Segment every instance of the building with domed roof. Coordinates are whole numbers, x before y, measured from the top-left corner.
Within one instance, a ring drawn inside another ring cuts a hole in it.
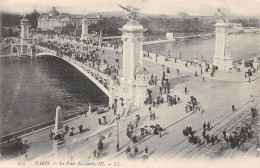
[[[85,17],[88,21],[89,25],[91,24],[95,24],[100,20],[102,20],[102,16],[100,15],[85,15],[87,16],[79,15],[74,15],[66,13],[59,13],[53,6],[51,11],[47,13],[43,13],[39,16],[38,21],[38,28],[40,28],[42,30],[53,30],[57,27],[63,27],[69,24],[75,25],[74,26],[75,28],[79,28],[80,27],[82,23],[82,19]]]

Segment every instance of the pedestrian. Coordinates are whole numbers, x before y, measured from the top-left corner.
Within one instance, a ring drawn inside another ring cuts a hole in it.
[[[232,105],[232,111],[235,112],[236,108],[235,110],[235,105]]]
[[[202,133],[204,140],[205,138],[205,134],[206,136],[205,132],[206,133],[204,129],[202,132]]]
[[[92,105],[90,103],[89,107],[89,111],[88,109],[90,115],[92,112]]]
[[[99,159],[101,152],[101,150],[99,148],[97,152],[97,156]]]
[[[69,126],[67,124],[65,127],[66,134],[67,134],[69,130]]]
[[[203,76],[202,80],[203,78],[203,82],[205,82],[205,77]]]
[[[148,154],[148,146],[146,145],[145,149],[145,153]]]
[[[101,117],[104,119],[104,125],[108,124],[106,122],[106,117],[105,116]]]
[[[71,129],[70,136],[73,136],[74,134],[73,129]]]
[[[209,142],[210,144],[210,137],[208,133],[205,138],[206,138],[207,145]]]
[[[102,125],[100,117],[98,120],[100,126],[101,125]]]
[[[158,88],[160,89],[160,94],[162,94],[162,87]]]
[[[184,90],[185,94],[187,94],[187,88],[186,86]]]
[[[206,129],[206,123],[204,121],[203,128],[205,132]]]
[[[224,138],[225,140],[227,136],[226,135],[226,130],[223,131]]]
[[[131,151],[130,147],[128,145],[126,152],[126,154],[130,153]]]
[[[97,150],[96,152],[96,148],[93,152],[94,156],[94,158],[96,158]]]
[[[138,154],[138,147],[136,146],[134,150],[135,156]]]
[[[212,135],[210,140],[211,140],[212,145],[214,145],[214,143],[215,139],[213,135]]]
[[[51,129],[49,135],[49,136],[52,141],[53,139],[54,135],[54,131],[53,133]]]
[[[253,102],[254,100],[254,98],[252,94],[250,97],[250,102]]]
[[[114,115],[116,115],[117,107],[117,99],[115,99],[114,102]]]
[[[207,125],[207,129],[210,130],[210,123],[208,121]]]
[[[80,124],[79,129],[80,134],[83,133],[83,128],[82,124]]]

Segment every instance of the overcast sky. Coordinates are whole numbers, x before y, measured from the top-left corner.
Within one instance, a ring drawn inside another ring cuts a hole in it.
[[[67,12],[73,14],[80,14],[108,12],[117,12],[123,10],[116,5],[119,4],[125,6],[128,4],[136,5],[143,8],[141,12],[148,14],[169,14],[174,15],[180,12],[186,12],[192,15],[212,15],[216,12],[216,8],[225,8],[225,9],[229,15],[233,14],[247,16],[260,16],[260,0],[0,0],[0,11],[4,12],[17,13],[30,13],[35,9],[39,12],[49,12],[54,5],[59,12]]]

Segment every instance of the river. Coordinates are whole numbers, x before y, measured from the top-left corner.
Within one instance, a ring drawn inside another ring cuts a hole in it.
[[[215,38],[210,38],[212,39],[193,39],[185,41],[177,41],[170,43],[165,43],[153,45],[144,46],[144,50],[146,51],[150,51],[153,53],[160,53],[160,55],[168,56],[170,50],[170,57],[174,57],[179,58],[179,53],[181,53],[181,58],[183,59],[190,60],[194,60],[196,54],[198,54],[198,58],[201,59],[201,55],[208,63],[212,63],[215,50]],[[247,57],[248,57],[248,54],[256,53],[260,51],[260,34],[245,33],[243,34],[237,35],[231,34],[233,35],[229,35],[229,49],[232,54],[232,56],[235,61],[242,58]]]
[[[108,104],[108,98],[93,82],[86,78],[83,74],[66,62],[56,57],[45,56],[40,58],[30,59],[30,57],[25,57],[21,58],[17,57],[4,58],[0,58],[0,89],[0,105],[1,109],[0,114],[1,129],[0,136],[1,136],[32,126],[52,120],[54,120],[56,107],[60,105],[65,115],[66,115],[86,110],[89,103],[99,105]]]

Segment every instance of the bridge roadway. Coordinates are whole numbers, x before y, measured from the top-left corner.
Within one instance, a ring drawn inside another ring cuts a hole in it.
[[[36,46],[36,49],[41,50],[42,52],[36,54],[36,58],[38,56],[53,56],[61,59],[65,61],[76,68],[94,83],[108,96],[109,96],[109,92],[108,90],[109,82],[113,79],[107,75],[98,70],[80,62],[75,59],[69,57],[65,55],[61,56],[57,56],[57,52],[53,50],[48,49],[40,46]],[[107,85],[106,87],[103,83],[104,80],[107,81]],[[102,67],[99,68],[102,69]],[[102,80],[102,84],[101,82]]]

